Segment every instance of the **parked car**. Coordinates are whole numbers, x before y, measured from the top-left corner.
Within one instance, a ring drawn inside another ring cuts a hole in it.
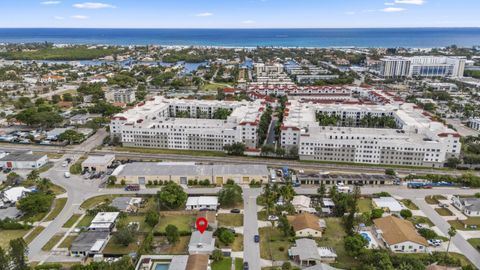
[[[65,178],[70,178],[71,175],[70,172],[65,172],[64,175]]]
[[[90,172],[89,174],[88,172],[84,174],[84,179],[89,179],[90,177]]]
[[[421,224],[415,224],[415,228],[420,229],[425,227]]]
[[[242,211],[239,209],[232,209],[231,208],[230,213],[234,213],[238,214]]]
[[[260,236],[259,235],[255,235],[254,237],[254,241],[255,243],[259,243],[260,241]]]
[[[3,170],[3,173],[7,174],[11,172],[13,170],[11,168],[7,168]]]
[[[279,220],[278,216],[273,215],[269,215],[268,218],[269,221],[275,221]]]
[[[63,161],[65,162],[62,162],[62,167],[67,167],[68,166],[68,162],[67,161]]]
[[[248,262],[244,262],[243,267],[244,270],[249,270],[249,266]]]
[[[129,184],[131,185],[127,185],[125,188],[125,191],[136,191],[140,190],[140,185],[136,184]]]

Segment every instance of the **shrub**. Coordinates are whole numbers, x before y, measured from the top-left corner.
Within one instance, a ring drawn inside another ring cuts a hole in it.
[[[123,187],[126,183],[124,179],[122,179],[120,183],[121,183],[121,184]]]
[[[158,184],[158,180],[154,180],[153,182],[156,187]]]
[[[150,186],[154,185],[153,184],[153,183],[150,179],[148,182],[149,187]]]
[[[402,209],[400,212],[400,216],[405,219],[407,219],[413,216],[412,212],[410,210],[406,209]]]

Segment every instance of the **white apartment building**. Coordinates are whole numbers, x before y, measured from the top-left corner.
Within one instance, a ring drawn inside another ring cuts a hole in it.
[[[294,147],[298,148],[300,159],[307,160],[325,160],[329,161],[420,166],[441,167],[450,157],[459,155],[461,150],[460,135],[438,122],[434,122],[413,104],[376,105],[344,104],[331,104],[303,103],[296,101],[290,101],[284,114],[284,120],[281,130],[281,146],[288,149]],[[391,116],[395,121],[397,129],[379,128],[366,128],[360,127],[361,119],[369,115],[373,117]],[[337,115],[341,120],[340,126],[320,126],[317,120],[317,114]]]
[[[222,151],[224,146],[238,142],[244,143],[247,148],[257,148],[257,129],[262,112],[265,108],[265,104],[260,100],[253,102],[228,102],[170,99],[166,99],[162,97],[156,97],[151,100],[132,109],[114,116],[111,123],[111,134],[120,138],[124,146],[179,149]],[[220,119],[213,119],[216,109],[229,109],[231,113],[226,120]],[[176,118],[177,114],[189,118]]]
[[[358,91],[357,87],[343,86],[323,86],[321,87],[315,86],[252,86],[249,87],[247,92],[250,94],[255,93],[258,97],[272,95],[283,96],[287,95],[289,99],[305,99],[328,100],[333,100],[337,101],[344,100],[348,100],[352,98],[352,93]]]
[[[284,71],[284,65],[279,63],[268,64],[260,63],[254,63],[254,76],[255,74],[254,82],[250,82],[249,85],[254,86],[294,86],[295,84],[290,78]]]
[[[105,95],[107,101],[112,102],[118,102],[128,104],[128,103],[132,103],[136,101],[135,92],[133,89],[112,89],[114,90],[108,91]]]
[[[459,78],[463,77],[466,62],[466,58],[462,57],[438,56],[417,56],[413,57],[388,57],[381,59],[380,71],[380,75],[386,78],[419,77],[448,77]]]
[[[476,130],[480,130],[480,118],[470,118],[468,123],[469,127]]]

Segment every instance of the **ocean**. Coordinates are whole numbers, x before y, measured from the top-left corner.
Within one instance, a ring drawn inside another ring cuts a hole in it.
[[[0,43],[11,43],[50,42],[58,44],[98,44],[121,45],[161,45],[237,47],[314,47],[318,48],[333,47],[383,47],[392,48],[396,47],[419,48],[443,47],[453,45],[465,47],[480,46],[480,28],[418,28],[334,29],[66,29],[34,28],[8,29],[2,28],[0,32]]]

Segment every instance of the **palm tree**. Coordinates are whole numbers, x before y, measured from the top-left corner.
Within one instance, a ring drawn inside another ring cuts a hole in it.
[[[52,184],[50,180],[51,179],[43,178],[39,180],[37,184],[37,189],[41,191],[46,192],[48,191]]]
[[[447,247],[447,251],[446,254],[448,258],[449,249],[452,237],[454,237],[455,236],[457,232],[455,228],[451,226],[448,231],[449,238],[449,242]]]

